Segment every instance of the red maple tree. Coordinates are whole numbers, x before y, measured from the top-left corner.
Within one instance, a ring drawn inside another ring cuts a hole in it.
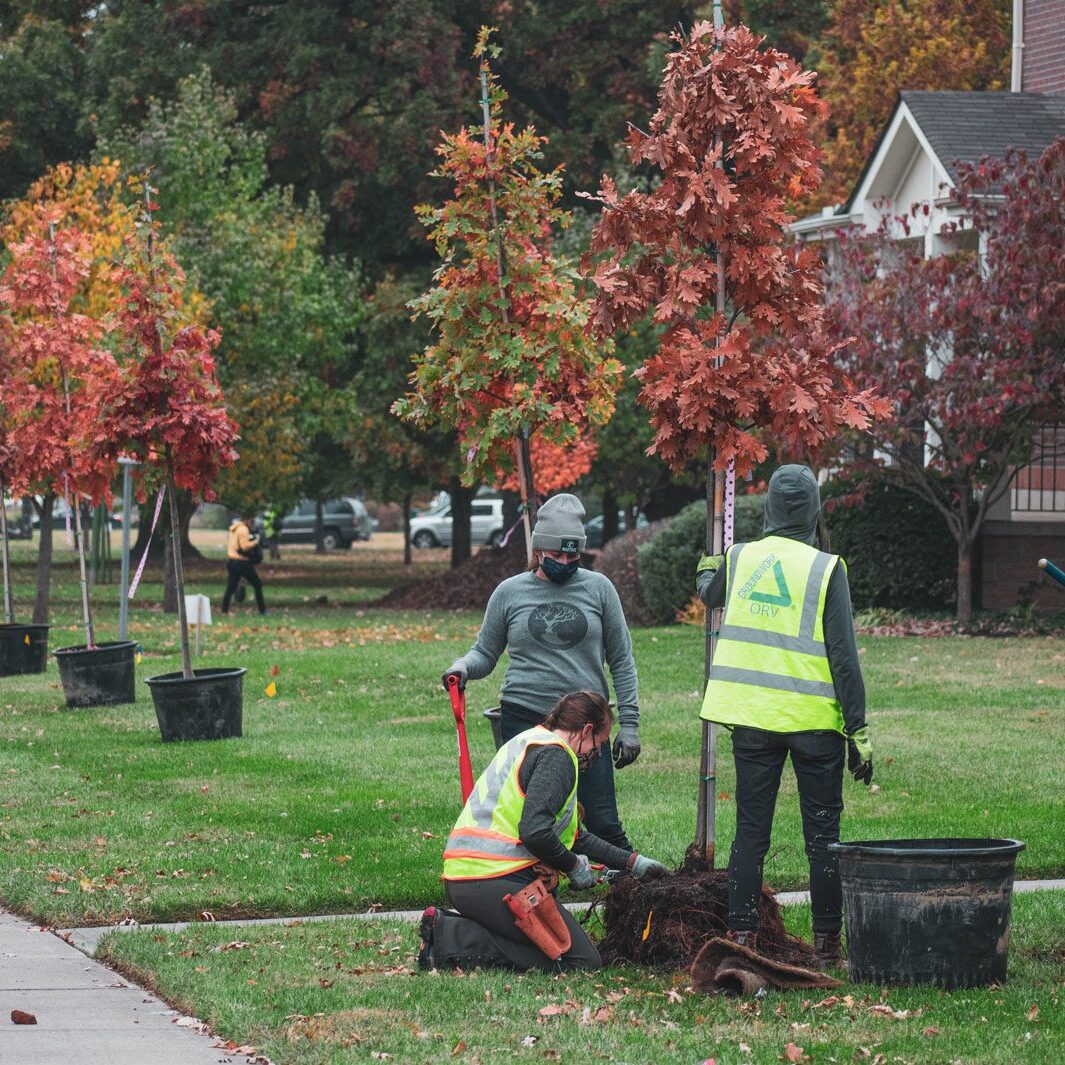
[[[87,648],[96,646],[85,568],[85,547],[80,518],[82,502],[96,504],[109,498],[116,453],[102,419],[102,405],[118,379],[115,359],[102,345],[104,329],[100,322],[75,310],[78,295],[94,264],[89,237],[72,226],[60,229],[42,213],[33,236],[10,247],[11,258],[0,283],[0,304],[10,316],[8,362],[3,398],[7,423],[6,439],[7,475],[13,494],[53,493],[63,496],[73,514],[77,536]]]
[[[535,436],[530,443],[530,450],[533,479],[537,492],[544,496],[560,491],[573,485],[589,472],[598,450],[595,440],[587,437],[582,437],[571,443],[562,445]],[[516,491],[519,487],[517,471],[504,476],[503,471],[498,471],[499,487],[504,490]]]
[[[143,482],[163,482],[168,494],[184,675],[192,678],[175,488],[182,487],[212,499],[212,485],[220,469],[236,461],[237,430],[226,411],[212,353],[221,338],[219,332],[181,325],[180,307],[184,274],[170,253],[158,249],[157,224],[151,216],[157,205],[147,202],[137,233],[127,239],[125,260],[118,269],[116,278],[122,295],[117,316],[117,341],[122,374],[106,403],[104,418],[117,448],[144,464],[137,470]]]
[[[837,335],[854,334],[857,338],[840,365],[861,386],[878,390],[892,402],[898,418],[874,426],[871,439],[889,463],[880,471],[938,509],[957,542],[957,617],[966,622],[972,617],[972,552],[989,511],[1009,488],[1017,472],[1032,459],[1035,435],[1044,423],[1065,420],[1065,258],[1065,141],[1062,137],[1037,160],[1013,151],[1004,159],[960,168],[956,194],[965,216],[955,227],[959,250],[927,260],[900,241],[929,209],[920,205],[907,216],[888,217],[877,234],[858,237],[841,234],[828,289]]]
[[[607,177],[596,198],[604,208],[593,237],[592,251],[606,254],[591,274],[598,291],[591,323],[597,335],[606,338],[651,314],[662,329],[657,350],[636,373],[642,383],[640,400],[650,411],[655,435],[651,450],[677,470],[710,447],[718,470],[733,460],[742,475],[767,456],[767,439],[794,455],[807,455],[846,427],[863,430],[883,408],[871,390],[856,390],[831,357],[840,344],[826,333],[818,253],[788,244],[789,203],[807,197],[821,180],[817,151],[810,136],[811,123],[823,111],[811,84],[813,77],[784,53],[766,47],[744,26],[717,31],[703,21],[686,37],[675,33],[676,50],[668,56],[656,113],[647,132],[632,128],[627,142],[632,163],[650,165],[660,178],[650,190],[621,194]]]

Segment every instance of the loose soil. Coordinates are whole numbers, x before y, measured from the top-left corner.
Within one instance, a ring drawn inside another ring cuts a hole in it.
[[[678,872],[652,880],[625,877],[615,883],[604,899],[604,937],[598,947],[606,964],[629,963],[670,970],[688,969],[709,937],[726,935],[728,911],[727,871],[708,872],[684,867]],[[813,947],[785,930],[771,887],[764,884],[759,908],[758,953],[773,960],[807,968],[815,968]]]

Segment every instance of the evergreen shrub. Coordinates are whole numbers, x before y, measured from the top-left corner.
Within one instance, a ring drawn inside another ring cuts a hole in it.
[[[846,559],[853,607],[857,610],[880,608],[917,611],[952,611],[956,602],[957,548],[943,516],[929,503],[882,477],[869,482],[863,497],[856,496],[857,480],[844,477],[823,484],[821,492],[833,552]]]
[[[706,529],[706,502],[701,500],[688,505],[674,516],[661,534],[638,548],[637,555],[640,589],[650,624],[669,624],[676,620],[677,611],[683,609],[695,594],[695,573],[697,562],[705,547]],[[735,539],[740,542],[761,537],[764,495],[739,495],[736,500]]]

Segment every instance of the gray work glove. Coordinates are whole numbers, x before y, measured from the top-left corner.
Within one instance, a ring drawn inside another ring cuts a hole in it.
[[[615,768],[619,770],[633,763],[639,756],[641,749],[638,724],[621,724],[613,745],[612,754]]]
[[[468,678],[468,673],[466,667],[459,662],[456,662],[442,675],[442,683],[445,690],[448,690],[447,678],[453,675],[459,677],[459,682],[458,686],[460,691],[464,690],[466,686]]]
[[[576,889],[585,889],[595,886],[598,882],[598,875],[595,870],[591,869],[588,857],[582,854],[577,856],[577,866],[570,872],[566,874],[571,886]]]
[[[634,851],[628,862],[629,871],[638,879],[646,878],[655,879],[669,874],[670,870],[663,864],[638,853]]]

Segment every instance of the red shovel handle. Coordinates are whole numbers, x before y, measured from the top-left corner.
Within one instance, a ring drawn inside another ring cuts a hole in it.
[[[474,783],[472,767],[465,728],[466,709],[465,702],[465,693],[460,689],[458,676],[450,673],[447,677],[447,687],[455,720],[458,739],[460,783],[463,805],[467,801],[473,789]]]

